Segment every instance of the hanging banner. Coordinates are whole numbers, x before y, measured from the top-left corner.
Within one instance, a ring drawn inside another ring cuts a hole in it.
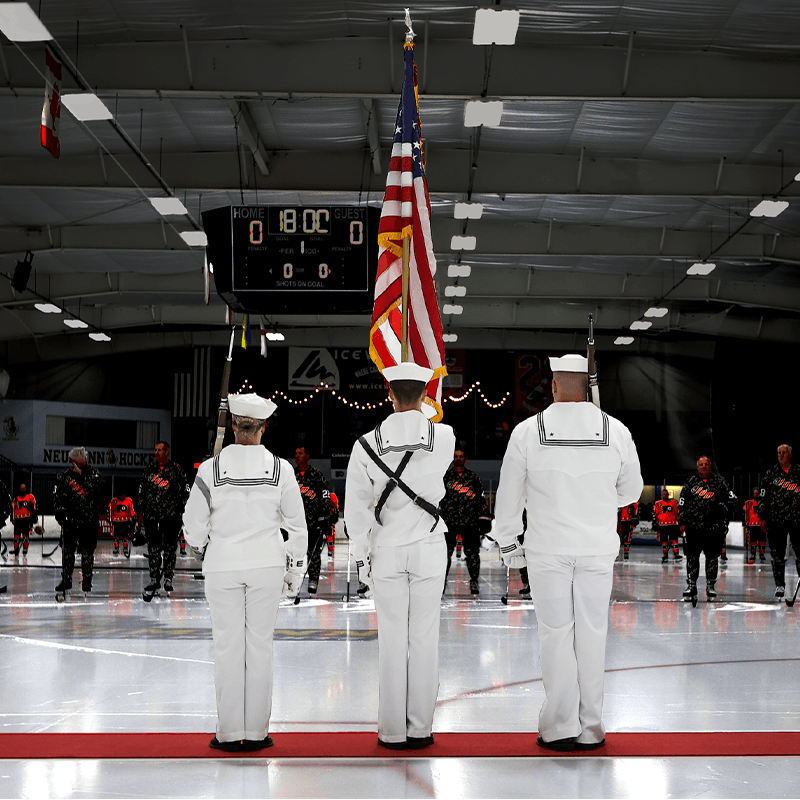
[[[551,373],[545,369],[547,358],[532,354],[523,354],[516,357],[515,362],[515,425],[544,409],[552,403],[552,390],[550,380]]]
[[[41,144],[56,158],[60,158],[60,148],[59,131],[61,111],[61,94],[62,66],[52,53],[50,49],[46,46],[45,67],[46,87],[41,126]]]

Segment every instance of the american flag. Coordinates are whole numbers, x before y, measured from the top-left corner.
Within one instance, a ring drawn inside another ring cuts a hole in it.
[[[370,356],[380,370],[401,363],[402,297],[402,265],[403,239],[409,239],[408,355],[407,360],[434,370],[434,377],[428,385],[423,407],[427,416],[435,421],[442,420],[441,380],[446,374],[442,329],[435,282],[436,265],[431,236],[429,200],[421,140],[416,71],[413,59],[414,43],[406,43],[404,78],[378,235],[379,255],[370,339]]]

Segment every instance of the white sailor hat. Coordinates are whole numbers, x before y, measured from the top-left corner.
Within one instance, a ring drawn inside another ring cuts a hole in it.
[[[412,362],[403,362],[395,366],[386,367],[382,370],[382,374],[387,381],[405,380],[416,381],[426,384],[433,378],[434,370],[416,364]]]
[[[228,397],[228,406],[232,415],[248,417],[259,420],[265,420],[273,414],[277,407],[275,403],[254,393],[246,394],[230,394]]]
[[[586,356],[575,354],[570,354],[560,357],[550,357],[549,360],[551,368],[553,372],[561,372],[588,373],[588,360]]]

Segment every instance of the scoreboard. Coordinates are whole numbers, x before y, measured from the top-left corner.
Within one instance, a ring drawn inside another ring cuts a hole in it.
[[[222,207],[202,214],[204,228],[208,236],[208,253],[218,293],[233,310],[253,313],[330,314],[368,313],[372,310],[378,249],[377,236],[380,211],[363,206],[317,206],[242,205]]]

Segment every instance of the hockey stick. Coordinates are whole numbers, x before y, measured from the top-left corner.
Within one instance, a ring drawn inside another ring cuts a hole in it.
[[[509,600],[510,592],[510,569],[511,568],[507,567],[507,580],[506,591],[504,595],[499,599],[503,605],[507,605]]]
[[[798,590],[800,587],[800,577],[799,577],[791,600],[786,599],[786,605],[790,608],[794,606],[798,594]]]
[[[346,595],[342,598],[344,602],[349,603],[350,601],[350,590],[351,568],[351,560],[350,539],[345,532],[346,537],[347,535],[348,548],[347,571],[347,586]]]
[[[320,544],[323,534],[323,530],[321,526],[318,526],[319,534],[315,543],[314,549],[310,551],[311,555],[308,556],[307,561],[308,561],[300,586],[302,589],[302,584],[308,573],[313,555],[316,551],[317,546]],[[300,589],[294,599],[294,605],[298,605],[300,602]]]
[[[63,536],[63,527],[58,542],[54,548],[48,553],[42,553],[42,558],[49,558],[61,547]],[[43,538],[42,540],[42,549],[43,547]]]

